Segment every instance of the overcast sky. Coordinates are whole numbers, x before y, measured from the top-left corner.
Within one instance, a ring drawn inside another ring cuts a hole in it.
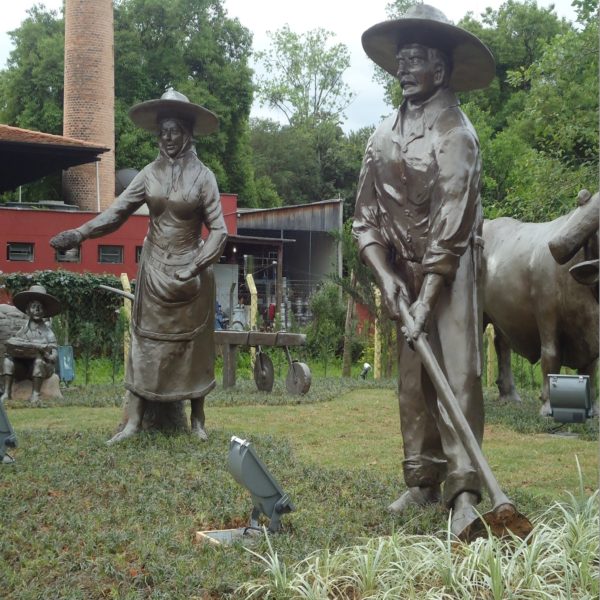
[[[374,124],[391,110],[384,104],[382,89],[372,81],[373,68],[372,63],[363,52],[360,40],[362,32],[373,24],[386,19],[385,8],[389,0],[359,0],[353,9],[347,0],[305,0],[301,2],[281,0],[223,0],[229,16],[238,18],[254,35],[254,50],[262,50],[268,47],[267,31],[275,31],[287,23],[293,31],[300,33],[319,27],[335,32],[335,41],[346,44],[351,53],[351,67],[346,73],[344,79],[356,96],[351,106],[347,109],[344,127],[347,131]],[[27,8],[40,2],[50,9],[60,10],[64,0],[2,0],[2,17],[0,25],[0,68],[4,67],[11,49],[11,44],[7,32],[18,27],[26,15]],[[489,6],[496,8],[502,4],[503,0],[455,0],[451,1],[429,0],[431,4],[443,11],[450,20],[457,23],[469,10],[478,17],[483,8]],[[538,5],[545,6],[553,4],[558,15],[574,21],[575,16],[570,0],[538,0]],[[252,116],[276,116],[255,104]]]

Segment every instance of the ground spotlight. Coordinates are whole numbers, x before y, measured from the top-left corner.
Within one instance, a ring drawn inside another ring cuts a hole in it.
[[[248,441],[233,436],[231,440],[228,461],[228,469],[236,481],[250,493],[253,504],[253,508],[250,519],[250,528],[259,529],[258,518],[262,513],[269,519],[268,531],[273,532],[279,531],[281,522],[281,516],[295,510],[289,496],[283,491],[278,483],[256,454]]]
[[[589,376],[585,375],[571,375],[549,374],[549,398],[551,409],[551,416],[558,422],[562,424],[573,423],[583,423],[593,415],[592,401],[591,397]]]

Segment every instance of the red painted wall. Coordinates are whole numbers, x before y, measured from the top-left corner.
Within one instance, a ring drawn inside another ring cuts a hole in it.
[[[148,227],[148,216],[133,215],[115,232],[100,238],[85,241],[81,248],[81,259],[79,263],[58,262],[55,257],[55,251],[49,244],[49,240],[60,231],[75,228],[94,217],[98,213],[11,208],[0,208],[0,271],[5,273],[63,269],[76,272],[109,273],[118,276],[125,271],[130,278],[135,278],[137,272],[136,253],[136,246],[141,246]],[[233,194],[221,194],[221,202],[228,232],[232,235],[237,234],[237,196]],[[7,260],[9,242],[34,243],[34,262]],[[110,245],[123,246],[123,264],[98,263],[98,249],[99,245]]]

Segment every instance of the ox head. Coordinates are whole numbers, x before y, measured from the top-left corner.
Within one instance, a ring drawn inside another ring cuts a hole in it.
[[[569,271],[575,280],[584,285],[592,287],[598,300],[599,262],[599,232],[600,192],[593,195],[587,190],[580,190],[578,197],[578,207],[572,212],[567,220],[558,232],[548,243],[551,254],[559,264],[564,264],[570,260],[583,248],[584,252],[584,260],[571,267]]]

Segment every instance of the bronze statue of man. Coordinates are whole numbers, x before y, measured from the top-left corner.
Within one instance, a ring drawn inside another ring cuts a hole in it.
[[[40,405],[40,394],[43,382],[54,374],[58,356],[57,349],[57,341],[55,335],[46,319],[61,313],[60,303],[57,298],[47,293],[45,287],[38,285],[33,285],[28,290],[15,294],[13,301],[15,306],[29,317],[27,323],[13,336],[6,341],[6,354],[3,360],[3,374],[4,390],[1,400],[7,400],[11,398],[14,379],[20,380],[31,379],[32,383],[32,391],[29,401],[31,405],[36,406]]]
[[[372,60],[399,79],[404,99],[397,113],[384,120],[369,140],[360,174],[353,229],[361,258],[375,274],[386,310],[392,319],[399,321],[398,297],[405,296],[415,323],[412,332],[398,326],[399,362],[398,394],[404,450],[404,478],[409,489],[390,505],[391,512],[400,513],[410,506],[420,506],[443,501],[452,511],[452,530],[458,535],[475,517],[474,507],[481,499],[480,477],[450,424],[441,419],[434,388],[410,342],[425,332],[479,444],[482,440],[484,419],[481,380],[481,310],[478,285],[482,219],[480,192],[481,163],[478,139],[472,125],[460,108],[455,92],[486,87],[494,76],[494,59],[481,40],[450,23],[440,11],[427,5],[415,5],[400,19],[376,24],[362,35],[363,48]]]
[[[79,228],[60,233],[51,240],[53,247],[63,250],[78,246],[86,239],[99,237],[118,229],[132,213],[145,203],[148,208],[150,221],[139,264],[131,328],[131,346],[124,385],[128,391],[125,405],[126,421],[124,428],[108,442],[113,443],[128,438],[140,430],[147,402],[171,402],[190,399],[192,432],[201,439],[206,439],[204,408],[204,398],[215,385],[214,370],[214,325],[215,283],[211,265],[221,257],[227,236],[215,175],[197,158],[193,136],[208,134],[218,130],[218,119],[210,110],[190,102],[187,97],[170,88],[160,99],[144,102],[133,107],[129,114],[135,124],[158,135],[159,157],[143,169],[110,207]],[[204,241],[200,235],[203,225],[209,231]]]

